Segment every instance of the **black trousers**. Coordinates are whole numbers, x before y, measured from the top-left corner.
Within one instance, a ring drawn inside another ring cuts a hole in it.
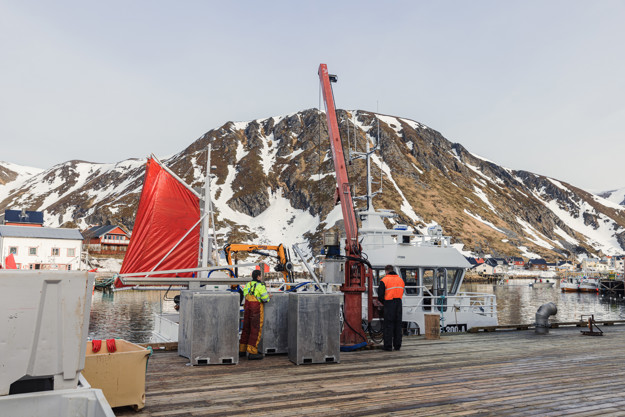
[[[390,350],[391,348],[400,349],[402,341],[402,300],[398,298],[390,300],[384,300],[384,325],[383,332],[384,348]]]

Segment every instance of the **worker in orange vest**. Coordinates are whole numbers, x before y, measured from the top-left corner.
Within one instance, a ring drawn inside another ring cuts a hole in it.
[[[384,306],[384,319],[383,330],[384,350],[389,351],[396,350],[400,350],[402,341],[402,301],[405,284],[402,278],[396,274],[392,265],[387,265],[385,268],[386,275],[381,279],[378,289],[378,299]]]

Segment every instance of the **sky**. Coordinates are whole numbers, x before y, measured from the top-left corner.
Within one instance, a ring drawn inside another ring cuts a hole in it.
[[[105,2],[0,0],[0,160],[44,169],[71,159],[99,162],[113,162],[155,154],[161,156],[177,153],[208,131],[230,121],[248,121],[320,107],[317,68],[323,62],[340,80],[333,88],[337,108],[376,111],[421,122],[474,153],[506,167],[546,175],[590,191],[602,191],[625,187],[625,1],[530,0],[415,1],[214,1],[110,0]]]

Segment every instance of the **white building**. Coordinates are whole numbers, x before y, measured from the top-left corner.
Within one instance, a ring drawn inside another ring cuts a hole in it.
[[[9,226],[0,226],[0,265],[5,268],[6,257],[12,254],[19,269],[75,270],[80,269],[80,257],[83,237],[77,229],[68,229],[43,227]]]

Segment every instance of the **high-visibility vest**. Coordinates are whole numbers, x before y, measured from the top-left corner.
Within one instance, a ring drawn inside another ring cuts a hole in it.
[[[245,286],[243,290],[244,296],[246,296],[246,299],[254,298],[249,301],[268,302],[269,298],[266,287],[263,283],[256,281],[249,281]]]
[[[385,286],[384,300],[401,299],[403,298],[405,284],[402,278],[397,275],[393,274],[387,274],[382,280]]]

